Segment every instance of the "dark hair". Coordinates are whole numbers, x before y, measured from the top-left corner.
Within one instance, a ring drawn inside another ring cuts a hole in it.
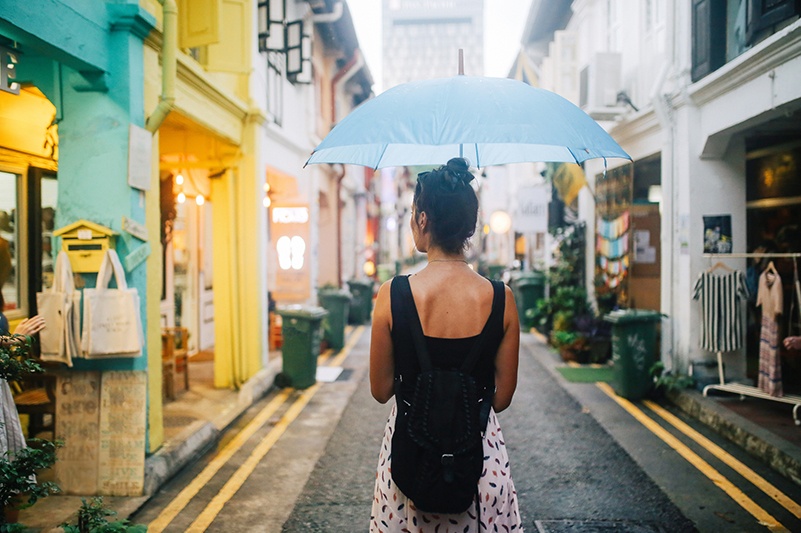
[[[452,158],[447,164],[429,172],[421,172],[418,176],[413,202],[418,212],[426,212],[429,222],[433,243],[449,254],[462,253],[466,248],[468,239],[475,233],[478,209],[478,200],[475,192],[469,183],[475,178],[469,171],[469,163],[463,158]]]

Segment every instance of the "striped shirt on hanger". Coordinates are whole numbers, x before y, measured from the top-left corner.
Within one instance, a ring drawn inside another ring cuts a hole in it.
[[[701,325],[700,348],[715,352],[726,352],[736,350],[742,346],[743,338],[743,329],[741,311],[741,304],[747,299],[749,294],[746,284],[745,275],[739,271],[735,271],[722,275],[717,275],[706,271],[701,273],[695,285],[693,292],[693,300],[700,300],[702,316]]]

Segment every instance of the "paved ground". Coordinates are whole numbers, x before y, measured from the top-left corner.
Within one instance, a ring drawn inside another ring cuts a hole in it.
[[[544,522],[542,527],[555,532],[571,526],[568,521],[598,521],[630,531],[640,528],[644,531],[694,531],[693,525],[604,430],[553,378],[525,348],[521,354],[520,383],[512,407],[499,417],[505,435],[525,526],[528,531],[537,531],[535,520]],[[367,356],[362,349],[356,349],[347,364],[359,367],[350,378],[360,382],[337,427],[283,527],[283,532],[350,532],[367,530],[378,447],[389,407],[377,404],[370,396],[364,367],[357,359]]]

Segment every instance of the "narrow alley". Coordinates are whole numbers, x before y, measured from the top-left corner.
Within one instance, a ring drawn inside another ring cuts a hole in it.
[[[525,528],[531,532],[592,531],[801,531],[801,509],[798,486],[666,404],[662,407],[650,401],[633,404],[616,397],[606,384],[569,383],[554,369],[563,362],[536,335],[522,334],[519,387],[511,408],[499,416],[508,448]],[[273,390],[241,417],[207,455],[177,476],[130,518],[135,523],[147,523],[150,531],[367,532],[378,448],[390,404],[380,405],[370,397],[367,376],[369,328],[350,328],[346,348],[320,361],[321,367],[343,367],[342,373],[333,382],[320,382],[305,391]]]

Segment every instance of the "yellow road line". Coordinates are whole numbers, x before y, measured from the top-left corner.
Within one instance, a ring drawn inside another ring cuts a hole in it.
[[[278,393],[256,416],[249,424],[238,433],[184,489],[178,494],[148,527],[148,533],[161,533],[169,524],[219,470],[244,444],[253,434],[261,428],[288,399],[294,389],[286,388]]]
[[[162,512],[148,527],[149,533],[161,533],[199,491],[233,455],[274,413],[288,398],[293,389],[287,388],[269,403],[212,461]],[[210,503],[191,525],[189,531],[205,531],[223,507],[237,491],[266,454],[299,414],[319,388],[319,383],[304,391],[289,408],[283,417],[256,447],[249,458],[234,474]],[[364,326],[359,326],[350,336],[346,345],[332,362],[332,366],[340,366],[364,332]],[[333,350],[326,350],[325,355],[330,356]]]
[[[798,518],[801,518],[801,506],[747,466],[692,428],[674,415],[657,404],[650,401],[644,401],[646,406],[679,430],[705,448],[716,457],[740,474]]]
[[[283,417],[256,447],[248,458],[231,477],[203,511],[188,528],[186,532],[204,532],[213,521],[225,505],[241,487],[258,465],[261,460],[284,433],[288,427],[297,417],[313,396],[320,389],[320,384],[316,384],[304,391],[301,395],[289,408]]]
[[[648,429],[667,444],[692,465],[700,471],[739,505],[758,520],[760,524],[766,526],[770,531],[783,532],[789,532],[780,522],[752,500],[726,478],[669,432],[659,425],[629,401],[616,395],[612,388],[607,383],[595,383],[599,388]]]

